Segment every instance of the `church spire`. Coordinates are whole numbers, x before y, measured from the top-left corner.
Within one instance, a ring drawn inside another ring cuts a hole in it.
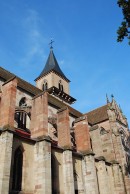
[[[52,45],[53,41],[51,40],[50,44],[49,42],[50,48],[50,52],[46,63],[44,68],[40,74],[35,80],[36,82],[36,86],[40,89],[44,91],[46,91],[54,96],[55,96],[61,100],[68,104],[71,104],[75,102],[77,100],[75,99],[68,94],[70,93],[69,86],[69,80],[64,74],[60,68],[55,56],[53,52],[53,47]]]
[[[55,72],[57,74],[61,77],[68,82],[70,82],[70,81],[64,74],[60,68],[55,56],[53,52],[53,48],[52,45],[53,41],[51,41],[50,45],[51,45],[50,47],[50,51],[49,56],[47,60],[46,64],[44,68],[40,74],[35,80],[36,81],[40,78],[46,75],[51,72]]]

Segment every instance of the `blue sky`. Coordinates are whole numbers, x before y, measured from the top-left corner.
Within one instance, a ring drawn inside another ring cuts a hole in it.
[[[106,103],[106,92],[111,100],[111,94],[113,94],[118,104],[120,104],[124,113],[127,117],[130,124],[130,91],[129,87],[130,83],[130,78],[129,74],[130,70],[130,47],[126,40],[122,43],[116,43],[116,32],[122,20],[122,16],[121,9],[118,8],[116,0],[100,0],[96,1],[82,0],[46,0],[19,0],[1,0],[0,5],[0,66],[7,69],[33,84],[34,84],[34,79],[39,75],[43,68],[47,59],[49,52],[49,48],[48,44],[53,37],[54,41],[54,52],[61,68],[65,74],[71,81],[70,87],[71,95],[77,99],[77,102],[72,106],[80,111],[85,113]]]

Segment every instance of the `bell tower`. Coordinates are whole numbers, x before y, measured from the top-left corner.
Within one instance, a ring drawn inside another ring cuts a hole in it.
[[[60,68],[60,67],[57,61],[53,51],[52,42],[51,43],[50,52],[46,63],[45,66],[39,76],[35,79],[36,83],[36,86],[40,89],[54,95],[59,98],[63,101],[64,101],[70,104],[75,102],[77,100],[70,96],[69,85],[70,81],[64,74]]]

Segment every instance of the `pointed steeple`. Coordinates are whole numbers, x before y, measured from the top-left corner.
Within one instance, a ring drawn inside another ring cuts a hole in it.
[[[52,45],[53,41],[51,41],[50,46],[50,52],[45,66],[43,70],[40,74],[35,80],[36,82],[36,86],[41,90],[46,91],[50,94],[54,96],[59,99],[68,104],[71,104],[75,102],[77,100],[70,96],[69,83],[70,82],[69,80],[64,74],[60,68],[58,63],[53,52],[53,48]]]
[[[51,72],[54,72],[64,79],[68,82],[70,82],[70,81],[64,74],[60,68],[57,61],[55,56],[53,52],[53,48],[51,45],[50,50],[49,56],[46,63],[46,64],[44,68],[40,74],[35,80],[36,81],[40,78],[46,75]]]

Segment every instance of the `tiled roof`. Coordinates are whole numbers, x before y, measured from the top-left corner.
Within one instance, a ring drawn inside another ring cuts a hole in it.
[[[108,105],[104,105],[104,106],[98,108],[87,113],[86,113],[88,120],[89,123],[93,124],[97,124],[103,121],[108,120],[108,116],[107,111]]]
[[[13,77],[16,76],[16,77],[18,81],[18,87],[19,87],[30,93],[32,96],[39,94],[41,91],[42,93],[42,91],[31,84],[22,79],[18,77],[14,74],[6,70],[1,67],[0,68],[0,77],[5,81],[7,81]]]
[[[64,79],[69,82],[68,78],[66,77],[60,68],[54,54],[52,49],[51,48],[50,53],[45,66],[42,72],[41,73],[35,80],[39,80],[38,79],[52,71],[53,71],[63,78]]]

